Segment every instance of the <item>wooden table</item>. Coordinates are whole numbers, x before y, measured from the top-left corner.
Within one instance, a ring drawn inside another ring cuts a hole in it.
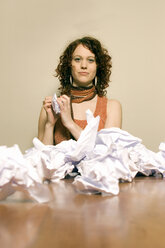
[[[72,184],[72,180],[62,180],[58,183],[48,185],[51,189],[54,195],[54,199],[50,203],[39,204],[27,198],[23,193],[17,192],[6,199],[0,202],[0,248],[44,248],[59,247],[64,248],[73,247],[80,248],[91,247],[107,248],[111,247],[116,248],[121,247],[132,248],[141,247],[165,248],[165,179],[150,177],[136,177],[132,183],[120,183],[120,192],[118,196],[86,195],[78,194],[75,190]]]

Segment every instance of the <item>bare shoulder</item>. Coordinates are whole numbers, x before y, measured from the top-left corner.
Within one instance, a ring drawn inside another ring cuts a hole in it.
[[[121,128],[122,124],[122,108],[121,104],[118,100],[114,99],[108,99],[107,106],[107,119],[105,124],[105,128],[116,127],[117,127]]]
[[[121,109],[122,108],[121,104],[118,100],[114,99],[108,99],[107,105],[108,103],[108,108],[112,108],[110,107]]]

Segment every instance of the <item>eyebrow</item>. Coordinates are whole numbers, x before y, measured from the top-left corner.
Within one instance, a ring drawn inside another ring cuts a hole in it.
[[[87,58],[95,58],[95,55],[89,55],[91,56],[87,56]],[[73,55],[73,57],[80,56],[78,57],[82,57],[82,56],[77,54],[78,55]]]

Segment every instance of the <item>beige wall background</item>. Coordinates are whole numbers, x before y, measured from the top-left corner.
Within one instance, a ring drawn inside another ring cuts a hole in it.
[[[109,51],[113,60],[113,64],[111,84],[108,90],[108,97],[117,99],[122,103],[123,109],[123,129],[142,139],[144,144],[152,150],[157,151],[159,143],[165,139],[165,74],[164,70],[165,64],[165,0],[86,0],[82,1],[76,0],[62,0],[58,1],[54,0],[0,0],[0,28],[1,32],[0,45],[0,145],[11,146],[18,143],[22,151],[32,146],[32,140],[37,134],[37,122],[43,99],[47,95],[51,95],[58,89],[58,81],[53,75],[58,62],[59,56],[68,43],[74,39],[86,35],[91,35],[99,39]]]

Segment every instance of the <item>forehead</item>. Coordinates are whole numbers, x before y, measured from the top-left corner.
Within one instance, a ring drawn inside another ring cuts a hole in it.
[[[91,56],[95,57],[95,54],[93,53],[86,47],[81,44],[79,44],[76,48],[73,53],[73,56],[77,56],[75,55],[79,56],[77,55],[82,56],[88,56],[86,57]]]

